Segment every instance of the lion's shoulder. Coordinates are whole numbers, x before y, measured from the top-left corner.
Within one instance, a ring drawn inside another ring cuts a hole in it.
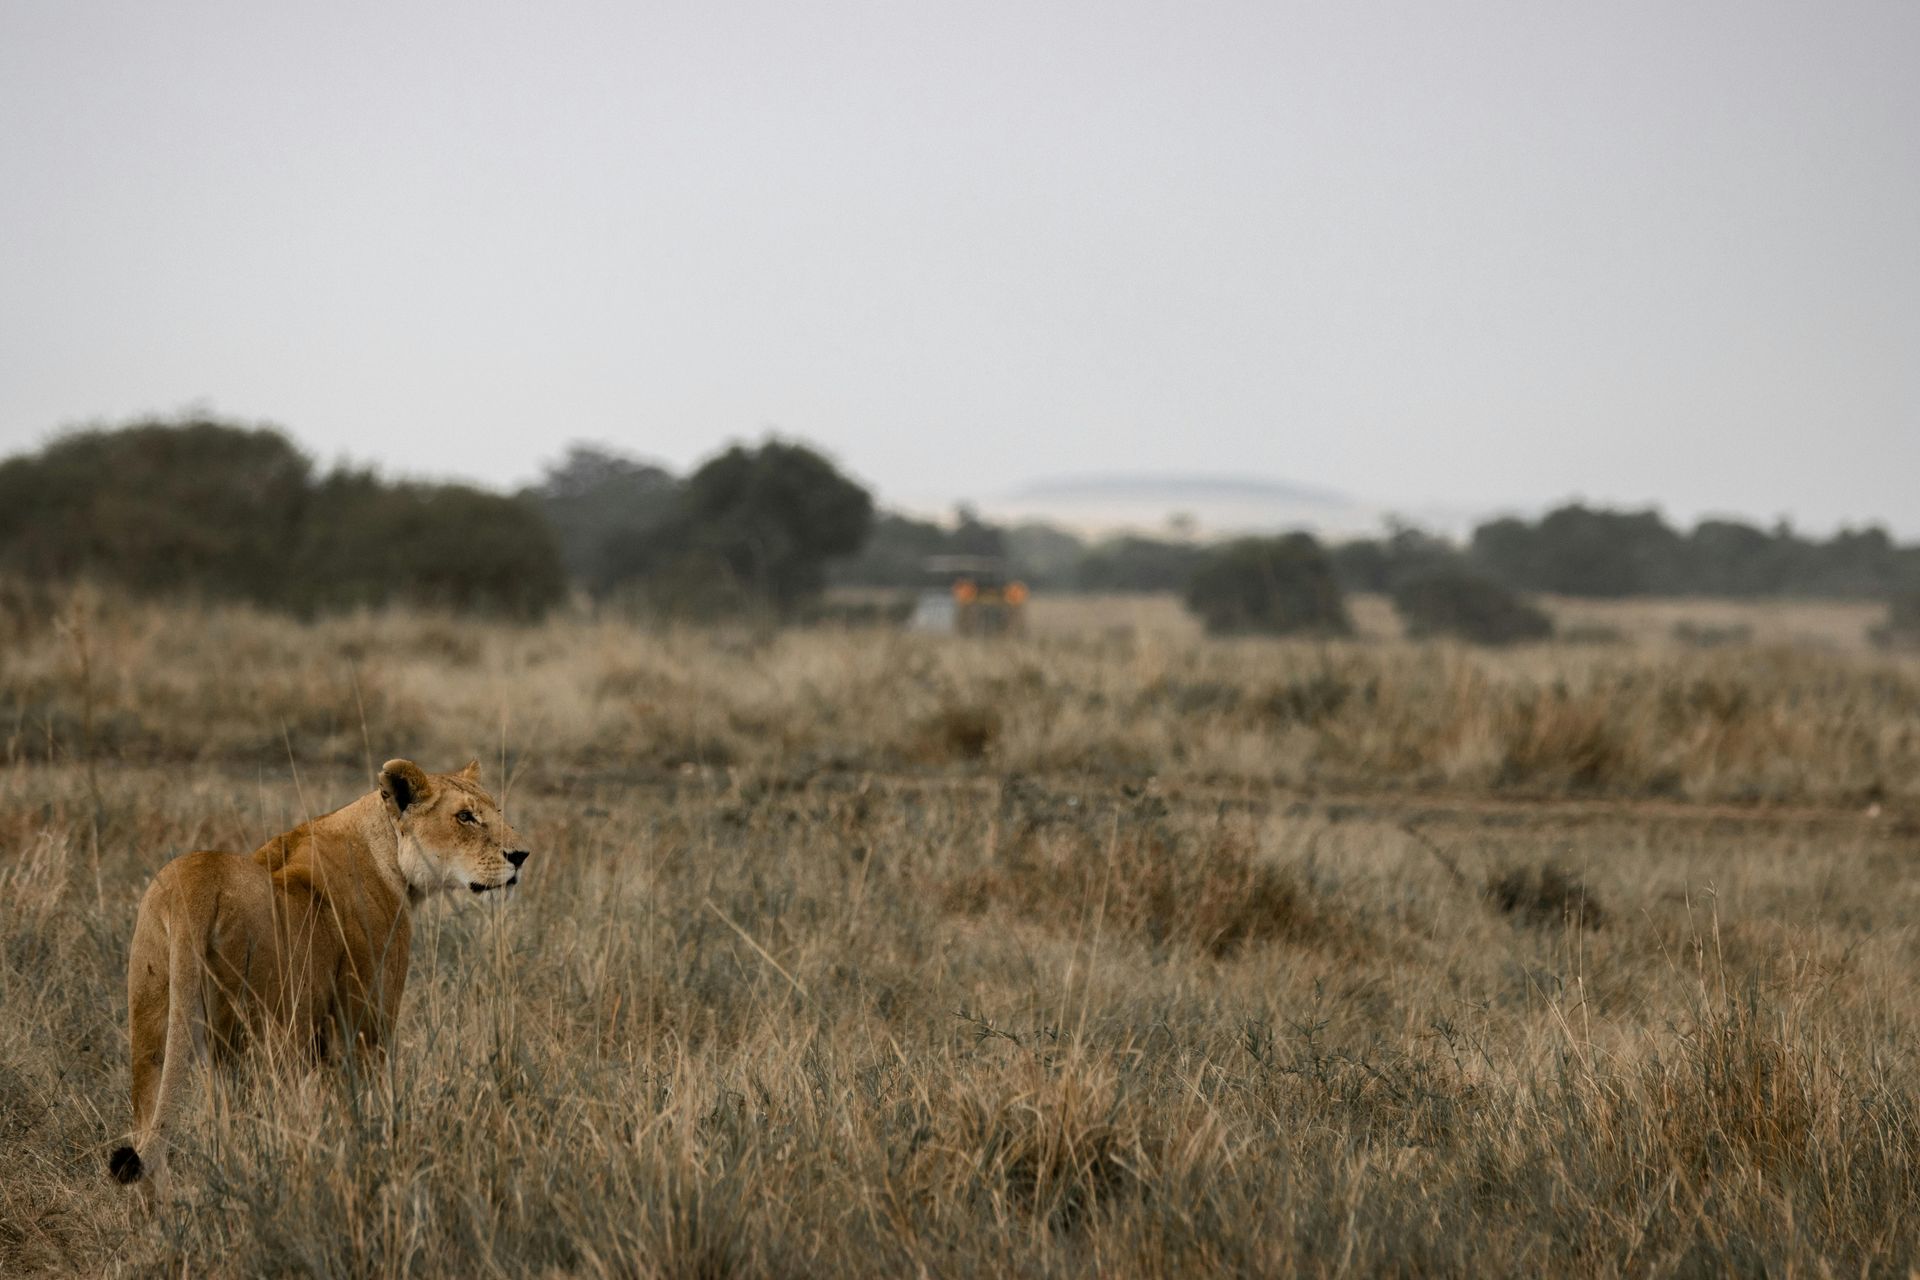
[[[313,841],[312,824],[308,822],[271,838],[256,849],[252,855],[253,860],[271,873],[281,872],[291,863],[310,853]]]

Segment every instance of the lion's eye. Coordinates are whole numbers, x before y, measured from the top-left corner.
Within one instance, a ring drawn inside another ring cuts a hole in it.
[[[457,812],[456,817],[458,821],[468,824],[477,824],[478,820],[473,812],[467,809],[463,809]]]

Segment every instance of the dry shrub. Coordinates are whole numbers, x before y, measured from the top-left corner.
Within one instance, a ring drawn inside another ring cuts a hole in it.
[[[1063,826],[1029,815],[989,867],[959,876],[948,883],[944,897],[949,909],[978,914],[994,907],[1064,927],[1084,927],[1091,911],[1105,930],[1135,937],[1155,947],[1182,947],[1223,959],[1249,945],[1272,941],[1322,943],[1341,933],[1325,907],[1292,870],[1258,856],[1247,837],[1216,822],[1186,833],[1157,820],[1124,828],[1115,817],[1104,838],[1097,834],[1098,821],[1087,814]]]
[[[328,625],[343,632],[336,647],[342,657],[355,662],[377,659],[427,660],[460,671],[478,666],[485,652],[485,639],[491,628],[476,624],[472,619],[427,613],[390,616],[363,615]]]
[[[113,597],[79,597],[55,631],[18,654],[0,683],[0,732],[22,729],[13,747],[21,754],[150,760],[277,759],[365,763],[368,740],[417,741],[424,719],[425,700],[395,665],[380,660],[362,664],[343,655],[337,629],[314,627],[237,606],[192,610]],[[385,621],[386,632],[407,630],[412,623],[405,618]]]
[[[1563,626],[1557,633],[1557,639],[1564,645],[1601,647],[1610,646],[1624,646],[1631,643],[1631,637],[1618,627],[1596,622],[1584,622]]]
[[[953,760],[977,761],[986,758],[1002,727],[1002,717],[998,709],[984,703],[946,703],[921,722],[917,736],[919,748],[915,754],[924,762],[937,762]]]
[[[1115,926],[1139,933],[1158,945],[1173,941],[1224,958],[1248,944],[1277,940],[1299,942],[1318,941],[1330,928],[1317,903],[1291,871],[1257,858],[1246,842],[1223,833],[1221,838],[1185,845],[1161,833],[1123,844],[1112,868],[1106,911]]]
[[[0,643],[16,645],[38,638],[51,630],[61,610],[60,592],[44,581],[0,574]]]
[[[1752,714],[1755,707],[1754,688],[1748,683],[1719,675],[1703,675],[1677,679],[1662,685],[1659,696],[1659,711],[1663,723],[1677,730],[1704,722],[1719,727],[1731,725]]]
[[[1147,683],[1140,693],[1139,706],[1149,713],[1163,708],[1174,715],[1182,717],[1200,717],[1237,711],[1246,697],[1248,692],[1239,685],[1220,680],[1185,681],[1163,677]]]
[[[1920,1123],[1911,1073],[1878,1056],[1895,1043],[1843,1061],[1812,1015],[1805,988],[1784,1006],[1769,1005],[1750,982],[1735,992],[1717,962],[1694,986],[1682,1024],[1659,1031],[1647,1027],[1622,1062],[1575,1049],[1552,1081],[1518,1107],[1509,1134],[1481,1134],[1482,1148],[1503,1173],[1488,1185],[1504,1211],[1550,1230],[1565,1258],[1558,1270],[1590,1274],[1644,1273],[1651,1259],[1665,1259],[1674,1274],[1773,1274],[1825,1266],[1868,1274],[1908,1272],[1920,1202],[1910,1172],[1920,1151]],[[1541,1161],[1555,1172],[1535,1177]]]
[[[1746,981],[1766,991],[1789,991],[1814,983],[1831,996],[1852,989],[1861,966],[1857,947],[1839,944],[1826,931],[1803,921],[1750,917],[1723,921],[1716,931],[1714,942],[1722,966],[1743,976]]]
[[[1533,925],[1569,925],[1597,929],[1606,923],[1607,912],[1585,883],[1558,866],[1549,863],[1533,867],[1515,867],[1489,878],[1485,891],[1486,900],[1498,911]]]
[[[1199,680],[1157,679],[1144,686],[1135,705],[1144,713],[1169,713],[1178,717],[1228,716],[1250,725],[1270,728],[1297,725],[1317,726],[1336,720],[1352,701],[1371,706],[1379,694],[1378,679],[1331,667],[1282,681],[1255,683],[1237,683],[1214,679]]]
[[[1675,623],[1671,630],[1672,639],[1681,646],[1698,649],[1716,649],[1752,644],[1754,630],[1750,624],[1742,623],[1722,624],[1682,620]]]
[[[1682,1035],[1677,1053],[1649,1060],[1640,1076],[1672,1160],[1695,1171],[1716,1171],[1742,1164],[1771,1174],[1804,1169],[1816,1155],[1816,1132],[1832,1103],[1812,1051],[1784,1014],[1764,1009],[1754,989],[1741,996],[1727,996],[1703,1007],[1691,1029]]]
[[[286,757],[364,764],[369,743],[416,741],[426,716],[423,701],[396,688],[397,682],[382,669],[313,664],[271,658],[233,668],[207,664],[172,667],[170,676],[145,683],[132,712],[145,730],[141,743],[128,745],[123,753],[148,759],[173,757],[176,751],[190,759]],[[187,741],[195,725],[201,730],[197,741]]]
[[[1371,705],[1378,697],[1378,680],[1358,680],[1330,671],[1320,671],[1272,688],[1259,698],[1258,706],[1266,719],[1277,725],[1302,724],[1316,726],[1334,720],[1347,706],[1350,699],[1358,698],[1362,705]]]
[[[940,1125],[949,1129],[944,1154],[958,1153],[966,1163],[963,1173],[972,1190],[1056,1229],[1069,1229],[1082,1223],[1090,1212],[1128,1187],[1132,1172],[1148,1160],[1145,1119],[1138,1101],[1127,1096],[1110,1070],[1096,1070],[1082,1063],[1054,1069],[1031,1061],[1013,1073],[1015,1078],[957,1090],[947,1099]]]
[[[996,1063],[979,1062],[966,1078],[947,1081],[941,1090],[912,1107],[916,1139],[899,1181],[930,1203],[968,1204],[992,1218],[1029,1222],[1059,1233],[1079,1230],[1125,1201],[1136,1204],[1158,1184],[1217,1175],[1224,1139],[1217,1123],[1150,1094],[1110,1060],[1073,1047],[1048,1053],[1014,1035],[1012,1047]]]
[[[1575,696],[1561,689],[1539,696],[1513,700],[1503,721],[1503,747],[1495,780],[1498,786],[1544,786],[1588,791],[1618,784],[1631,770],[1633,753],[1614,709],[1596,695]]]

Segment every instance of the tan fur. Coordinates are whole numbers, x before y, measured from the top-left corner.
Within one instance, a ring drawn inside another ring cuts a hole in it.
[[[163,866],[141,900],[130,953],[128,983],[134,1142],[112,1154],[112,1174],[124,1183],[140,1180],[150,1193],[164,1171],[168,1133],[184,1096],[187,1070],[192,1060],[226,1060],[249,1041],[266,1038],[303,1058],[325,1061],[348,1051],[377,1052],[390,1040],[408,970],[412,910],[428,895],[444,890],[479,892],[514,884],[526,848],[477,779],[477,763],[455,774],[427,775],[409,760],[391,760],[382,768],[378,790],[266,842],[250,856],[206,851],[184,854]]]

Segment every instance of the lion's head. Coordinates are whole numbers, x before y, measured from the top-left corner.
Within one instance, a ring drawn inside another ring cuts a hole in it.
[[[409,889],[417,894],[464,889],[477,894],[514,885],[529,852],[491,796],[479,786],[477,760],[456,773],[428,775],[409,759],[388,760],[380,772],[380,790],[399,835],[399,861]]]

